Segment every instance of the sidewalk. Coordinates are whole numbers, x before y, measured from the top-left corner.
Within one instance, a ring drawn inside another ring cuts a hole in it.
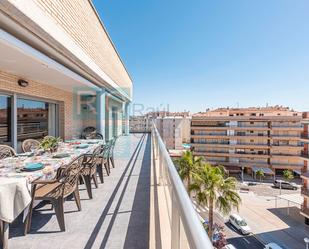
[[[299,213],[299,207],[291,205],[290,208],[290,215],[287,215],[287,202],[282,200],[278,200],[278,208],[275,208],[275,201],[261,196],[258,196],[251,192],[247,193],[240,193],[242,200],[242,204],[240,210],[240,215],[246,219],[254,234],[265,243],[276,242],[274,243],[280,244],[290,249],[298,249],[305,248],[304,238],[309,236],[309,227],[304,224],[303,218]]]

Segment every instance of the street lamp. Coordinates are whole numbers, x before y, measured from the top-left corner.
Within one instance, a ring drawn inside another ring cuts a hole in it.
[[[306,249],[309,249],[309,238],[305,237],[307,238],[304,238],[304,241],[306,245]]]

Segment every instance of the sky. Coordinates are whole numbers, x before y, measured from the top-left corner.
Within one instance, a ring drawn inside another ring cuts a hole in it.
[[[204,111],[208,108],[227,107],[239,107],[277,105],[289,106],[299,111],[309,111],[309,0],[194,0],[190,1],[178,0],[92,0],[133,80],[133,108],[146,111],[153,109],[168,109],[172,111],[188,111],[194,112]]]

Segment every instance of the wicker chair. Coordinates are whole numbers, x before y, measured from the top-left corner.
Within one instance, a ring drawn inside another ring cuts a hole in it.
[[[86,138],[83,139],[98,139],[103,140],[104,138],[102,134],[96,132],[92,132],[94,133],[91,133],[84,137]]]
[[[100,155],[100,159],[101,159],[98,165],[97,166],[97,172],[99,176],[101,183],[104,183],[103,171],[103,167],[104,167],[108,176],[110,175],[110,167],[107,159],[108,157],[106,156],[109,150],[109,146],[107,145],[103,145],[102,148]]]
[[[69,165],[65,165],[59,168],[57,171],[56,177],[52,180],[36,180],[32,182],[32,191],[31,189],[32,200],[30,204],[29,212],[26,221],[25,230],[25,234],[29,233],[31,226],[31,222],[33,210],[33,202],[36,200],[46,200],[51,202],[55,211],[59,226],[61,231],[65,231],[64,210],[63,205],[65,198],[72,194],[73,194],[77,207],[80,212],[81,206],[78,185],[78,181],[80,173],[83,157],[79,157],[73,161]]]
[[[108,155],[108,159],[110,160],[113,167],[114,168],[115,168],[114,155],[114,150],[117,138],[117,137],[111,140],[110,141],[110,150]]]
[[[27,139],[23,141],[22,144],[22,148],[23,152],[31,152],[32,147],[33,148],[37,149],[38,147],[39,149],[40,143],[38,140],[32,139]]]
[[[96,132],[96,128],[94,127],[89,126],[89,127],[84,128],[84,130],[82,132],[81,137],[82,139],[86,139],[86,138],[89,134],[94,133]]]
[[[12,147],[5,145],[0,145],[0,159],[3,159],[9,157],[13,157],[17,155],[15,151]]]
[[[84,155],[84,158],[82,162],[81,176],[82,180],[85,184],[89,198],[92,199],[92,194],[91,183],[92,179],[94,183],[96,188],[98,188],[97,175],[97,165],[99,165],[100,164],[102,159],[101,160],[100,155],[102,150],[102,146],[98,146],[93,152],[92,154],[88,154]]]
[[[44,139],[47,138],[56,138],[54,136],[48,135],[44,137]]]

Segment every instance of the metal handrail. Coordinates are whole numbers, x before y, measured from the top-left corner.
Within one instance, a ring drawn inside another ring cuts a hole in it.
[[[187,193],[187,192],[169,155],[165,145],[162,140],[158,131],[154,123],[153,124],[152,131],[154,140],[153,141],[158,154],[159,154],[160,166],[165,168],[167,170],[171,185],[170,188],[172,192],[171,197],[172,201],[171,228],[171,249],[180,249],[180,219],[183,226],[190,248],[203,249],[213,249],[213,246],[207,234],[200,221],[194,208],[191,200]],[[164,177],[161,168],[160,173],[160,177]]]

